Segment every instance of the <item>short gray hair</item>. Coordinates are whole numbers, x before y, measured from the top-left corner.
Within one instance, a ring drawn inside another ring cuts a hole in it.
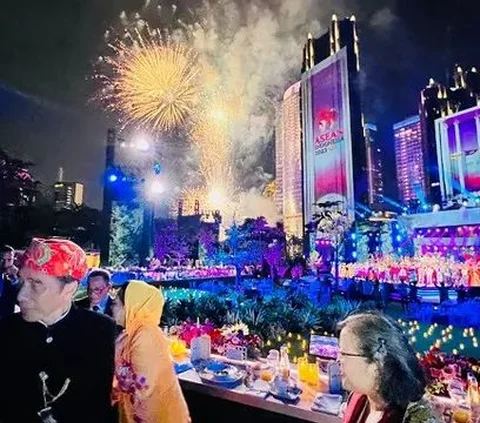
[[[398,324],[392,319],[379,312],[371,311],[352,314],[339,324],[339,331],[348,328],[358,339],[359,353],[365,356],[369,363],[376,362],[379,366],[378,393],[389,406],[404,408],[410,403],[420,400],[425,392],[427,381],[425,373],[412,347]]]

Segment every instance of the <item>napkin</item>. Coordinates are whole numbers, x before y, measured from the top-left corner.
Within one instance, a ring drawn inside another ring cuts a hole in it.
[[[175,372],[177,375],[185,372],[193,368],[193,367],[192,363],[188,360],[180,362],[175,362],[174,364],[174,368]]]
[[[311,408],[312,411],[321,412],[333,415],[337,415],[339,414],[342,402],[342,395],[326,394],[319,394],[315,399],[313,404]]]

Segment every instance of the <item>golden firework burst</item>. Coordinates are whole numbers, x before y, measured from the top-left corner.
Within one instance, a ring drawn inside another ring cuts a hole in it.
[[[99,79],[104,82],[101,98],[109,108],[120,112],[125,126],[131,124],[162,131],[169,131],[185,123],[195,110],[199,102],[201,86],[199,82],[201,71],[197,53],[189,47],[183,44],[169,40],[163,40],[158,31],[148,32],[149,36],[144,38],[138,31],[135,36],[131,36],[111,46],[115,54],[105,59],[109,67],[109,75],[101,75]]]

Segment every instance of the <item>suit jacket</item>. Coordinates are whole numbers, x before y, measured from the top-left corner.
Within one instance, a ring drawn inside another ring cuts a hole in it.
[[[4,277],[4,275],[0,275],[1,280],[0,281],[0,320],[14,313],[16,301],[17,293],[17,286],[12,283],[8,278]]]
[[[80,308],[86,309],[90,309],[90,301],[88,297],[86,297],[82,299],[75,302],[75,305]],[[104,314],[110,317],[112,317],[112,305],[113,301],[111,297],[109,295],[105,308],[103,315]]]
[[[0,351],[0,372],[2,376],[0,386],[0,423],[40,423],[38,412],[44,408],[41,384],[39,373],[44,372],[48,375],[47,386],[52,395],[57,395],[68,378],[70,383],[64,395],[51,405],[53,415],[58,423],[112,423],[116,420],[111,404],[111,394],[114,366],[114,345],[116,330],[114,322],[109,318],[93,312],[72,307],[68,314],[54,325],[47,327],[37,322],[33,323],[25,322],[19,314],[9,316],[0,322],[0,337],[2,344]]]

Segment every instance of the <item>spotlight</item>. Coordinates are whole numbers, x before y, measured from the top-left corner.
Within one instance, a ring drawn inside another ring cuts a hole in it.
[[[147,196],[151,199],[155,199],[159,196],[163,194],[165,191],[165,187],[163,183],[159,180],[151,180],[147,187]]]

